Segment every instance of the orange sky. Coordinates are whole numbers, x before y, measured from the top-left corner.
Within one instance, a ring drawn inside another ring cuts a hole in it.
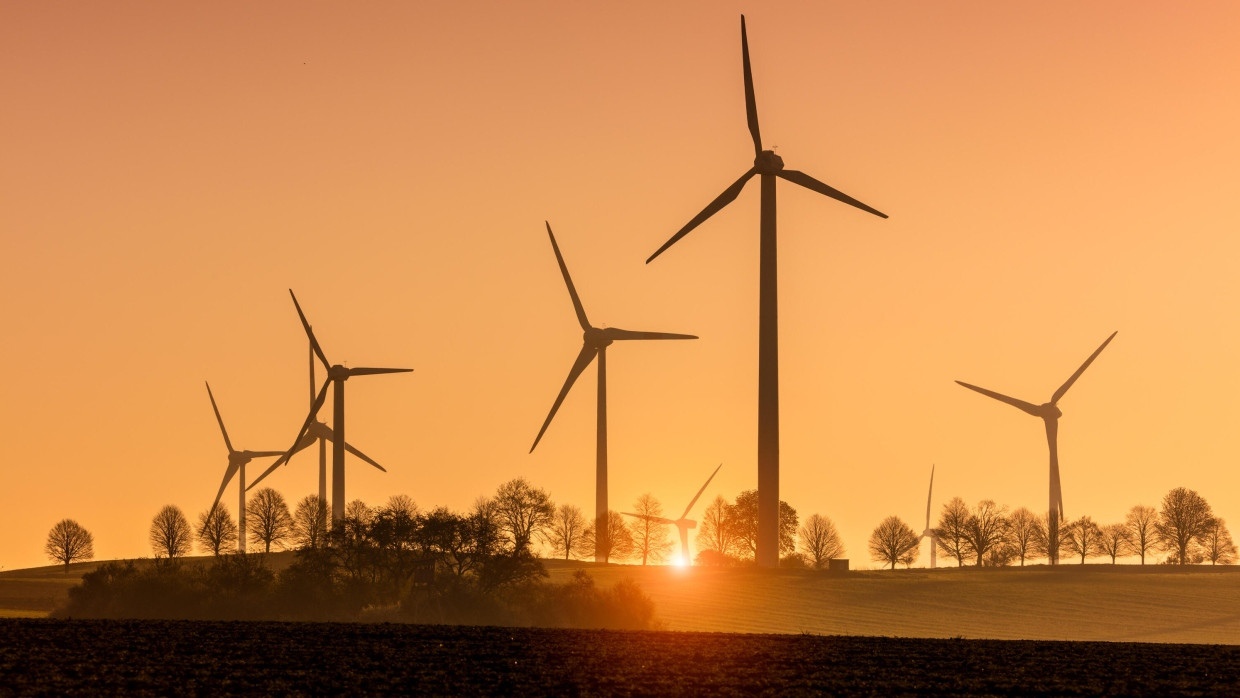
[[[579,381],[533,456],[526,452],[580,346],[580,334],[542,225],[550,220],[592,322],[624,328],[699,334],[698,342],[627,343],[608,352],[612,506],[622,509],[648,490],[676,514],[717,463],[725,464],[703,500],[756,486],[757,185],[648,267],[642,261],[752,163],[740,72],[738,14],[746,11],[762,135],[788,163],[890,214],[886,222],[782,182],[779,186],[783,495],[800,513],[832,517],[856,566],[870,566],[865,539],[882,518],[896,513],[921,530],[929,465],[937,462],[935,509],[953,495],[1043,510],[1047,485],[1045,439],[1038,420],[954,385],[959,378],[1040,404],[1112,330],[1120,334],[1059,405],[1065,511],[1108,522],[1182,484],[1204,494],[1219,514],[1240,524],[1240,381],[1239,258],[1240,71],[1236,71],[1240,10],[1233,3],[1041,3],[1036,9],[995,3],[623,3],[495,3],[210,3],[8,3],[0,10],[0,228],[4,330],[0,358],[10,369],[0,406],[6,452],[0,496],[0,567],[46,565],[41,546],[54,521],[72,516],[94,532],[98,558],[146,555],[149,520],[167,502],[194,516],[212,503],[226,457],[201,381],[209,379],[238,448],[284,449],[305,415],[305,340],[285,289],[294,288],[332,361],[416,368],[413,374],[350,380],[348,440],[388,467],[387,475],[350,462],[347,494],[377,505],[395,493],[459,509],[517,474],[592,512],[595,372]],[[293,500],[316,489],[315,458],[303,455],[268,481]]]

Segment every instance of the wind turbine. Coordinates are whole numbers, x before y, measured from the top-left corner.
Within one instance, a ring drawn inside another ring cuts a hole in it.
[[[682,545],[682,563],[686,565],[691,564],[691,558],[689,554],[688,539],[688,531],[697,527],[697,521],[686,519],[689,513],[722,465],[720,464],[689,503],[681,517],[675,520],[660,517],[623,512],[626,515],[640,519],[646,519],[661,524],[676,526],[679,532]]]
[[[303,437],[310,434],[318,413],[325,401],[328,388],[334,385],[333,414],[332,505],[333,525],[344,518],[345,498],[344,455],[345,451],[345,381],[354,376],[409,372],[414,369],[398,368],[370,368],[364,367],[352,368],[330,363],[318,342],[291,288],[290,293],[301,322],[310,342],[311,349],[326,368],[328,374],[321,389],[311,406],[310,411],[293,444],[284,455],[285,461],[303,445]]]
[[[247,491],[258,485],[264,478],[289,461],[291,456],[317,443],[319,447],[319,468],[318,491],[319,501],[325,505],[327,501],[326,485],[327,481],[327,443],[335,441],[334,431],[325,423],[316,418],[305,435],[290,453],[285,453],[247,487]],[[315,389],[315,375],[314,364],[316,359],[312,345],[308,350],[309,359],[310,393],[309,399],[311,410],[316,396]],[[387,472],[384,467],[349,444],[345,443],[345,450],[383,472]]]
[[[228,484],[236,474],[239,478],[238,539],[238,551],[242,553],[246,552],[246,527],[245,494],[246,490],[245,477],[245,466],[254,458],[283,455],[283,451],[236,451],[232,445],[208,382],[207,385],[208,394],[228,452],[228,465],[218,493],[208,513],[208,520],[214,512]]]
[[[741,37],[746,110],[749,130],[754,143],[755,157],[753,166],[709,204],[647,259],[649,263],[703,222],[735,199],[748,181],[757,174],[761,179],[760,252],[760,280],[758,438],[758,515],[759,523],[756,556],[759,566],[774,567],[778,564],[779,442],[777,257],[776,230],[776,177],[781,178],[883,218],[888,218],[885,214],[799,171],[785,170],[783,160],[772,150],[762,150],[744,19],[741,15]]]
[[[1037,405],[957,380],[960,385],[1015,407],[1044,421],[1049,450],[1049,472],[1048,537],[1050,552],[1049,556],[1051,564],[1058,564],[1058,522],[1064,516],[1057,450],[1057,430],[1058,420],[1062,413],[1057,406],[1058,402],[1079,377],[1116,335],[1117,331],[1112,333],[1052,395],[1050,401],[1041,405]]]
[[[936,550],[938,541],[937,530],[930,527],[931,506],[934,472],[934,466],[932,463],[932,468],[928,493],[926,516],[926,523],[921,538],[930,538],[931,543],[930,554],[930,563],[929,567],[932,569],[936,568]]]
[[[606,391],[606,348],[615,340],[651,340],[696,339],[694,335],[653,332],[632,331],[609,327],[597,328],[589,323],[549,224],[546,222],[547,231],[579,322],[583,332],[583,345],[567,377],[531,447],[530,454],[534,451],[573,384],[594,359],[598,356],[596,463],[596,562],[606,562],[609,542],[607,538],[608,523]]]

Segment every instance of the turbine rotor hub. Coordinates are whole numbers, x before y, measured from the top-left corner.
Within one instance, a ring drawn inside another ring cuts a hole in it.
[[[329,368],[328,373],[329,379],[342,381],[348,379],[350,374],[348,368],[342,365],[334,365]]]
[[[600,350],[610,345],[613,340],[607,337],[603,329],[591,327],[583,332],[583,339],[586,344]]]
[[[1054,403],[1046,403],[1041,406],[1041,409],[1045,418],[1058,418],[1062,416],[1062,412]]]
[[[784,163],[781,157],[772,150],[763,150],[755,157],[754,166],[758,173],[763,174],[774,174],[780,171],[784,168]]]

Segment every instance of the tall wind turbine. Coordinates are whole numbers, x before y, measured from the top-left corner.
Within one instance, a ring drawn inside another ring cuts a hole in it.
[[[1058,522],[1064,517],[1057,449],[1057,430],[1058,420],[1062,413],[1057,406],[1058,402],[1079,377],[1116,335],[1117,331],[1112,333],[1052,395],[1050,401],[1041,405],[1037,405],[957,380],[960,385],[1015,407],[1044,421],[1049,450],[1049,472],[1048,539],[1050,543],[1050,564],[1058,564]]]
[[[932,494],[934,473],[934,465],[932,464],[928,494],[925,526],[921,538],[930,538],[931,543],[930,554],[930,563],[929,567],[932,569],[936,568],[936,552],[938,541],[937,529],[931,528],[930,523]]]
[[[235,475],[239,476],[238,541],[238,551],[242,553],[246,552],[246,526],[245,495],[246,490],[245,477],[245,467],[253,458],[282,455],[283,451],[236,451],[232,445],[208,382],[207,385],[208,394],[228,452],[228,465],[218,493],[208,513],[208,518],[213,514],[228,484]]]
[[[755,149],[754,165],[709,204],[647,259],[648,263],[736,198],[746,183],[756,174],[761,178],[760,248],[760,280],[758,436],[758,514],[759,524],[756,555],[759,566],[774,567],[778,564],[779,443],[777,258],[776,229],[776,177],[781,178],[883,218],[888,218],[885,214],[799,171],[785,170],[783,160],[771,150],[762,150],[744,19],[741,15],[741,36],[745,97],[748,125]]]
[[[640,519],[646,519],[661,524],[677,526],[682,544],[682,564],[689,565],[692,559],[689,554],[688,537],[688,530],[696,528],[698,522],[687,518],[689,513],[722,465],[720,464],[689,503],[681,517],[675,520],[655,516],[643,515],[627,512],[623,512],[625,515]]]
[[[305,435],[291,452],[291,456],[317,443],[319,455],[318,494],[320,502],[325,505],[327,501],[327,443],[335,441],[334,431],[326,423],[316,418]],[[315,389],[315,375],[314,364],[316,360],[312,345],[308,348],[309,364],[309,403],[312,410],[316,396]],[[247,487],[247,491],[255,487],[266,477],[290,460],[290,454],[282,454],[279,458]],[[344,446],[345,450],[383,472],[387,472],[384,467],[346,442]]]
[[[546,222],[547,231],[583,334],[583,345],[567,377],[530,449],[533,452],[575,381],[594,359],[598,356],[597,399],[596,473],[596,562],[606,562],[608,549],[607,436],[606,403],[606,348],[615,340],[651,340],[696,339],[694,335],[624,330],[616,328],[596,328],[589,323],[549,224]]]
[[[324,404],[329,387],[334,385],[333,404],[332,514],[334,525],[344,518],[345,498],[344,454],[345,450],[345,381],[354,376],[409,372],[414,369],[400,368],[370,368],[364,367],[352,368],[330,363],[318,342],[291,288],[290,293],[301,322],[310,342],[311,348],[327,370],[328,375],[312,405],[310,411],[293,444],[283,456],[286,461],[303,443],[303,437],[310,433],[319,411]]]

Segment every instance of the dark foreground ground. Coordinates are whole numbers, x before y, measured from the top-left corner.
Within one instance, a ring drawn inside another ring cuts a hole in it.
[[[179,695],[245,693],[277,694],[346,693],[637,695],[828,692],[833,694],[1154,695],[1237,695],[1240,691],[1240,646],[961,640],[524,629],[373,624],[231,623],[164,621],[78,621],[17,619],[0,621],[0,695],[38,693],[55,695],[91,693]]]

